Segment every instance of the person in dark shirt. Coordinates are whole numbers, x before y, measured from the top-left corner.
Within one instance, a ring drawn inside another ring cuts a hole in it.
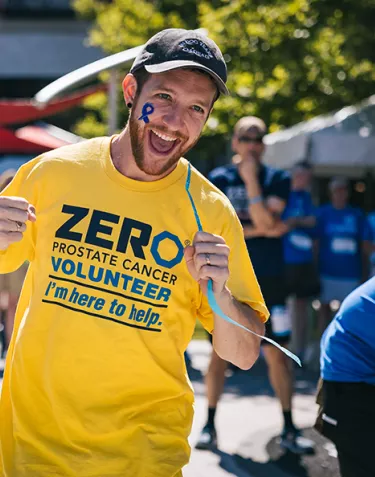
[[[214,169],[209,176],[210,181],[228,196],[242,223],[247,246],[258,281],[271,316],[270,320],[266,323],[266,336],[285,346],[289,342],[291,331],[291,320],[286,308],[287,290],[285,284],[283,246],[283,236],[289,229],[281,219],[290,194],[290,176],[284,171],[275,169],[262,164],[264,148],[263,138],[266,133],[265,123],[260,118],[244,117],[235,125],[232,146],[235,153],[232,164]],[[263,349],[268,368],[270,381],[281,404],[284,420],[284,427],[280,442],[282,446],[296,453],[311,452],[313,443],[301,437],[292,420],[292,370],[287,357],[277,348],[263,340]],[[196,447],[200,449],[208,449],[216,447],[217,441],[214,419],[218,402],[223,389],[227,364],[213,351],[206,379],[208,406],[208,420],[202,431]]]

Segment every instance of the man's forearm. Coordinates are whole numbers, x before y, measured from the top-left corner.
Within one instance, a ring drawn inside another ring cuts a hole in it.
[[[260,348],[260,338],[257,337],[215,315],[214,321],[213,346],[218,355],[223,359],[231,362],[242,369],[249,369],[255,362],[259,356]],[[229,291],[217,302],[224,313],[235,321],[258,334],[264,335],[264,325],[256,311],[247,305],[240,302],[233,297]]]
[[[268,229],[249,225],[245,225],[243,228],[244,232],[244,238],[247,239],[258,237],[262,237],[275,238],[280,237],[286,234],[289,230],[288,226],[285,223],[278,219],[275,219],[275,223],[273,227]]]
[[[249,213],[251,218],[255,225],[261,228],[264,227],[268,229],[273,227],[275,224],[275,220],[273,216],[262,201],[252,204],[251,200],[262,196],[262,191],[257,178],[255,176],[247,179],[245,184],[248,198],[249,198]]]
[[[308,216],[304,217],[291,217],[285,220],[291,229],[294,228],[300,227],[307,228],[311,228],[315,227],[316,223],[316,217],[312,216]]]

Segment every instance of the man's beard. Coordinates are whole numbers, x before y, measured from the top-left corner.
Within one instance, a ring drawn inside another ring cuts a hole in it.
[[[161,161],[155,161],[151,164],[147,164],[145,160],[144,145],[146,138],[146,134],[148,134],[148,129],[144,127],[142,135],[142,130],[137,119],[131,113],[129,120],[129,130],[131,143],[132,153],[138,168],[145,173],[152,176],[160,176],[175,166],[179,160],[190,148],[183,150],[178,146],[176,150],[170,158],[165,162]],[[162,164],[158,166],[158,162],[162,162]]]

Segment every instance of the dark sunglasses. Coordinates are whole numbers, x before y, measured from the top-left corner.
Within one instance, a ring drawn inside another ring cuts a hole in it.
[[[259,144],[263,143],[263,136],[252,137],[244,136],[240,136],[237,140],[241,143],[249,143],[247,144],[254,143]]]

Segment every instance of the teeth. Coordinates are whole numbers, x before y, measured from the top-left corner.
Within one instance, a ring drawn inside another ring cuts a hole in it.
[[[161,133],[154,130],[152,130],[153,133],[162,139],[169,142],[172,142],[176,140],[177,139],[172,137]]]

